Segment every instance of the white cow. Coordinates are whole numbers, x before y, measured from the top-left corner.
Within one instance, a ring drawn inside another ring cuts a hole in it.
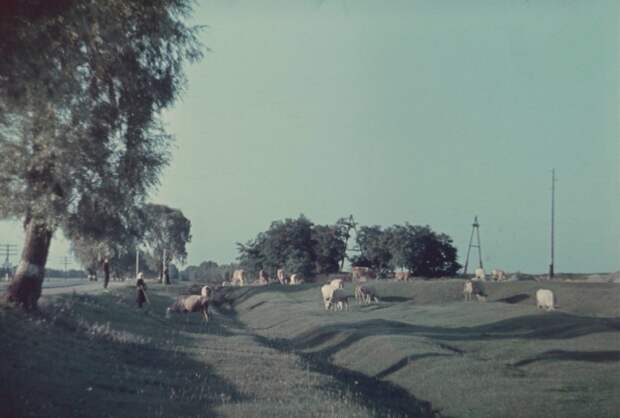
[[[330,301],[332,297],[332,295],[335,289],[329,284],[326,284],[321,287],[321,291],[324,304],[326,310],[328,310],[330,305]]]
[[[303,277],[299,274],[293,274],[290,276],[289,283],[290,285],[294,285],[303,284],[304,282],[304,281]]]
[[[287,278],[284,269],[278,269],[276,275],[279,282],[283,285],[287,284]]]
[[[321,287],[321,291],[324,304],[326,310],[328,310],[332,304],[331,301],[333,294],[336,289],[341,289],[345,286],[342,279],[334,279],[328,284],[326,284]]]
[[[471,301],[473,292],[473,284],[471,280],[466,280],[463,292],[465,301]]]
[[[477,268],[475,271],[475,273],[474,278],[477,280],[485,280],[486,276],[485,272],[483,268]]]
[[[233,274],[231,281],[234,286],[245,286],[246,282],[245,276],[245,272],[243,269],[239,269],[234,271]]]
[[[555,309],[555,299],[554,294],[551,290],[545,289],[540,289],[536,291],[537,308],[545,309],[550,311]]]
[[[506,274],[505,271],[497,269],[493,269],[492,272],[492,276],[493,280],[498,281],[504,280],[506,278]]]

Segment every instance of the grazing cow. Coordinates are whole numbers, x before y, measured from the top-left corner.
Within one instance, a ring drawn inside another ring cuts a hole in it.
[[[471,301],[473,292],[473,284],[471,280],[466,280],[465,283],[463,292],[465,301]]]
[[[208,286],[206,285],[201,288],[201,296],[209,298],[212,294],[212,289]]]
[[[284,269],[278,269],[277,272],[277,278],[280,284],[284,285],[287,284],[287,277],[285,272]]]
[[[321,292],[325,309],[328,310],[330,305],[330,301],[333,293],[335,289],[329,284],[326,284],[321,287]]]
[[[352,268],[352,278],[353,280],[364,281],[368,279],[371,279],[376,278],[376,273],[370,268],[368,267],[354,266]]]
[[[555,309],[555,298],[554,294],[551,290],[545,289],[540,289],[536,291],[537,308],[544,309],[550,311]]]
[[[474,279],[476,280],[480,280],[484,281],[486,277],[486,276],[485,272],[483,268],[477,268],[475,271]]]
[[[327,305],[327,309],[334,306],[334,310],[348,310],[349,306],[348,300],[350,296],[345,293],[344,289],[334,289],[331,297]]]
[[[330,281],[330,286],[335,289],[338,288],[342,288],[344,287],[344,283],[343,279],[334,279]]]
[[[506,274],[505,271],[497,269],[493,269],[492,272],[492,279],[496,281],[500,281],[505,279],[506,278]]]
[[[263,270],[260,270],[259,273],[258,283],[261,285],[265,285],[269,283],[269,277],[267,273]]]
[[[402,271],[400,272],[396,272],[395,271],[394,276],[396,280],[407,281],[410,279],[410,272],[408,271]]]
[[[379,300],[375,293],[373,289],[363,286],[356,286],[355,291],[355,298],[358,303],[368,304],[372,302],[379,302]]]
[[[170,312],[181,313],[202,312],[205,319],[208,323],[209,318],[208,313],[209,300],[206,296],[193,295],[183,297],[179,297],[175,302],[175,303],[169,306],[166,311],[166,317],[170,319]]]
[[[232,280],[231,280],[233,285],[236,286],[245,286],[246,282],[246,278],[245,271],[242,269],[238,269],[233,272]]]
[[[326,284],[321,287],[321,291],[324,304],[326,310],[328,310],[331,305],[331,300],[333,292],[337,289],[341,289],[345,286],[342,279],[334,279],[328,284]]]
[[[477,300],[480,302],[486,302],[487,300],[487,295],[479,293],[476,293],[475,295]]]
[[[289,283],[290,285],[294,285],[303,284],[304,282],[303,276],[302,278],[300,274],[293,274],[290,276]]]

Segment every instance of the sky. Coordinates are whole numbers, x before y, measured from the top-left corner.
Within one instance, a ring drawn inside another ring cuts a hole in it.
[[[193,238],[188,248],[190,265],[209,259],[225,264],[237,257],[236,242],[245,242],[268,228],[273,220],[298,217],[302,213],[315,223],[327,224],[351,213],[361,225],[422,224],[452,236],[463,264],[475,214],[479,217],[484,265],[509,271],[546,272],[550,257],[551,168],[557,170],[555,268],[562,272],[600,272],[620,270],[620,62],[619,3],[613,0],[587,1],[567,0],[420,0],[416,1],[342,0],[199,0],[191,24],[205,25],[200,38],[209,49],[200,63],[187,67],[188,86],[182,99],[164,115],[167,130],[176,136],[172,160],[151,200],[181,209],[191,221]],[[23,243],[18,223],[0,223],[0,243]],[[51,249],[48,265],[59,267],[69,247],[58,233]]]

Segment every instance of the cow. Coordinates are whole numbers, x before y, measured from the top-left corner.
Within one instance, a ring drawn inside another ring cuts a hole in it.
[[[332,280],[331,280],[330,284],[334,289],[338,288],[342,288],[344,287],[344,283],[343,279],[334,279]]]
[[[496,281],[500,281],[505,279],[506,278],[506,274],[505,271],[497,269],[493,269],[492,272],[492,279]]]
[[[545,289],[538,289],[536,293],[537,308],[546,310],[550,311],[555,309],[555,299],[554,294],[551,290]]]
[[[212,288],[206,285],[201,288],[201,296],[209,298],[212,294]]]
[[[376,273],[370,268],[368,267],[354,266],[352,268],[352,279],[355,280],[362,281],[366,281],[367,279],[371,279],[376,278]]]
[[[355,291],[355,298],[358,303],[367,304],[373,302],[379,302],[379,300],[375,293],[373,289],[363,286],[356,286]]]
[[[259,273],[258,283],[261,285],[265,285],[269,283],[269,277],[267,273],[263,270],[260,270]]]
[[[335,310],[348,310],[349,306],[348,300],[350,296],[345,293],[344,289],[334,289],[330,299],[327,303],[327,309],[333,306]]]
[[[245,271],[242,269],[238,269],[233,272],[232,280],[231,281],[233,286],[245,286],[246,282],[246,278]]]
[[[289,283],[290,285],[294,285],[303,284],[304,282],[304,281],[303,277],[299,274],[293,274],[290,276]]]
[[[173,312],[180,313],[184,313],[201,312],[203,315],[206,322],[209,322],[208,309],[209,301],[208,297],[197,295],[189,295],[191,296],[180,297],[171,305],[166,309],[166,318],[170,318],[170,313]]]
[[[410,278],[410,272],[408,271],[403,271],[399,272],[395,272],[394,275],[394,276],[396,280],[404,281],[408,281]]]
[[[325,310],[328,310],[330,305],[331,298],[334,290],[335,290],[330,284],[326,284],[321,287],[321,292],[323,301],[325,308]]]
[[[483,268],[478,268],[475,270],[474,279],[476,280],[480,280],[484,281],[486,277],[486,276],[485,272]]]
[[[473,292],[473,284],[471,280],[466,280],[465,283],[463,292],[465,301],[471,301]]]
[[[328,284],[323,285],[321,288],[321,292],[325,309],[327,310],[330,308],[332,295],[335,290],[344,288],[344,284],[342,279],[334,279]]]
[[[284,285],[287,284],[287,277],[285,272],[284,269],[278,269],[277,272],[277,278],[280,284]]]

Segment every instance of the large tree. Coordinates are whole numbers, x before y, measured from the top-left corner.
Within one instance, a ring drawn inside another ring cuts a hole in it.
[[[59,0],[10,0],[0,3],[0,167],[0,217],[23,220],[26,238],[16,274],[7,291],[9,298],[28,309],[35,308],[40,295],[46,261],[52,236],[60,228],[69,239],[101,241],[109,235],[110,227],[131,228],[136,218],[136,208],[142,205],[146,195],[158,182],[161,171],[168,161],[171,137],[163,130],[159,112],[173,104],[184,84],[183,63],[201,57],[195,29],[182,22],[190,12],[190,0]]]
[[[160,272],[160,282],[166,280],[166,284],[169,284],[168,279],[164,274],[164,267],[174,260],[184,264],[187,257],[186,244],[191,241],[191,224],[190,220],[186,218],[181,210],[168,207],[169,206],[154,204],[147,204],[144,209],[145,217],[145,231],[143,244],[150,250],[149,255],[146,259],[152,269]]]

